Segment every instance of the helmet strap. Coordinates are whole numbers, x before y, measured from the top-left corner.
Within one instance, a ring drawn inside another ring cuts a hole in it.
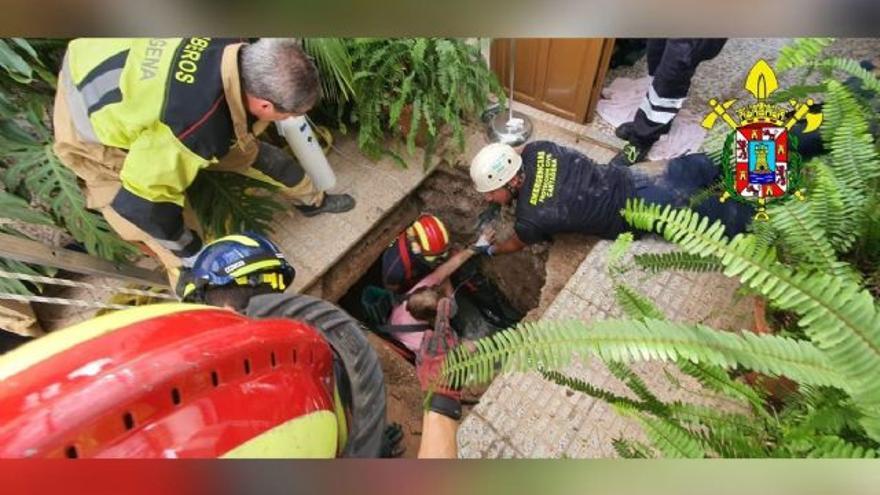
[[[518,178],[522,178],[523,174],[522,172],[519,172],[509,181],[503,187],[511,194],[514,199],[518,198],[519,188],[511,185],[514,179]]]

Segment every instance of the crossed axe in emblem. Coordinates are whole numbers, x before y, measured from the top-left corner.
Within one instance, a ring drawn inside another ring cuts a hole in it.
[[[753,67],[747,77],[744,87],[760,102],[766,100],[769,95],[778,89],[778,84],[775,74],[765,60],[759,60]],[[800,119],[805,119],[806,123],[804,133],[815,131],[821,124],[823,120],[822,114],[810,112],[810,106],[814,104],[814,99],[808,98],[802,104],[793,99],[788,102],[794,109],[794,114],[783,126],[789,131]],[[719,117],[732,128],[737,130],[738,124],[727,111],[738,100],[732,99],[721,102],[713,97],[708,103],[712,111],[702,120],[702,126],[707,129],[712,129]]]

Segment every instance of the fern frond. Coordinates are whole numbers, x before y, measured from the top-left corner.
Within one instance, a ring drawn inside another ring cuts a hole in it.
[[[808,166],[813,172],[811,195],[807,202],[811,210],[825,228],[828,236],[828,241],[837,252],[845,252],[854,244],[857,238],[858,230],[856,226],[856,220],[861,214],[861,205],[859,199],[846,192],[848,188],[835,175],[831,167],[821,160],[812,160]]]
[[[689,361],[680,360],[677,365],[682,372],[694,378],[705,388],[731,398],[737,401],[746,403],[751,405],[753,410],[765,414],[763,398],[752,388],[731,378],[726,370],[720,367]]]
[[[576,321],[524,323],[517,327],[454,349],[449,353],[444,364],[443,377],[454,385],[487,383],[496,372],[496,364],[503,371],[515,370],[558,369],[569,363],[575,354],[593,354],[607,361],[687,360],[729,368],[740,366],[770,375],[784,375],[801,383],[836,386],[846,390],[850,386],[811,343],[771,335],[739,334],[719,331],[701,325],[676,323],[648,319],[644,321],[606,320],[588,324]]]
[[[636,459],[653,458],[657,456],[650,447],[640,442],[628,439],[620,438],[612,439],[612,445],[619,457],[627,459]]]
[[[631,409],[624,406],[614,406],[618,413],[632,418],[638,421],[654,446],[667,458],[706,458],[706,452],[701,441],[695,434],[676,424],[671,420],[666,418],[650,416],[637,410]]]
[[[757,424],[753,418],[741,414],[722,411],[714,407],[682,402],[675,402],[668,405],[669,415],[685,425],[704,426],[710,429],[722,426],[739,430],[744,434],[758,434],[762,429],[761,425]]]
[[[878,452],[876,449],[872,449],[852,444],[839,437],[831,436],[826,436],[815,439],[816,445],[809,453],[807,457],[814,458],[878,458]]]
[[[629,317],[636,319],[644,319],[648,318],[655,319],[665,319],[665,315],[649,298],[626,285],[622,284],[616,284],[614,288],[617,303]]]
[[[642,409],[643,406],[637,401],[594,386],[592,384],[576,378],[567,376],[557,371],[541,369],[540,372],[543,377],[549,381],[577,392],[583,393],[589,396],[603,401],[611,405],[623,405],[638,409]]]
[[[625,384],[654,414],[661,416],[666,414],[667,407],[649,388],[642,378],[635,373],[625,364],[613,361],[605,363],[611,374]]]
[[[843,433],[845,429],[852,429],[857,428],[862,414],[849,401],[842,403],[824,403],[816,405],[809,404],[810,398],[801,396],[801,402],[798,406],[806,406],[807,411],[803,413],[799,411],[791,413],[795,420],[796,425],[793,431],[799,431],[811,436],[818,434],[831,434],[835,435]]]
[[[719,271],[723,268],[719,260],[713,256],[704,256],[683,252],[669,252],[667,253],[647,253],[634,256],[634,261],[636,265],[650,272],[655,273],[662,271],[673,270],[700,272],[715,272]]]
[[[763,445],[763,441],[766,436],[766,428],[764,424],[747,415],[723,411],[715,407],[680,402],[676,402],[669,405],[669,415],[686,429],[699,435],[705,448],[714,452],[720,457],[766,457],[767,454]]]
[[[781,233],[781,239],[787,255],[791,256],[799,269],[817,271],[837,276],[858,283],[858,276],[847,263],[839,261],[819,218],[813,213],[808,204],[798,201],[790,201],[785,203],[776,205],[770,209],[770,225]],[[815,198],[820,203],[825,198]]]
[[[880,177],[880,165],[873,137],[870,132],[867,118],[855,97],[843,84],[833,80],[828,83],[828,98],[826,107],[830,117],[826,127],[832,132],[823,133],[823,139],[830,137],[831,159],[835,175],[847,186],[846,194],[858,194],[866,192],[866,188],[875,178]]]
[[[814,62],[827,46],[833,43],[834,38],[801,38],[782,48],[776,61],[776,69],[779,71],[786,71],[793,68],[807,66]]]
[[[718,255],[725,267],[725,275],[738,278],[745,285],[765,296],[779,308],[792,311],[800,316],[799,325],[841,374],[847,377],[848,385],[845,389],[852,390],[856,399],[870,413],[863,424],[873,438],[880,438],[880,381],[866,378],[880,375],[880,314],[870,294],[858,285],[827,274],[794,272],[777,262],[771,249],[757,249],[754,236],[739,235],[730,241],[723,237],[723,227],[718,221],[710,226],[707,219],[686,209],[674,210],[638,201],[628,201],[624,214],[627,220],[636,227],[659,231],[666,239],[681,245],[688,253]]]
[[[818,66],[829,69],[842,71],[860,80],[863,88],[869,90],[880,93],[880,82],[874,73],[863,68],[857,60],[836,57],[832,57],[818,62]]]
[[[624,232],[618,236],[609,248],[608,253],[606,258],[609,268],[613,267],[619,264],[619,263],[628,251],[634,239],[632,232]]]

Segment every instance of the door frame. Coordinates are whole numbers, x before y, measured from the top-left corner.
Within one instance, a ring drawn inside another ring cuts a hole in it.
[[[533,107],[578,123],[586,123],[591,122],[595,114],[595,110],[608,68],[614,45],[614,38],[590,38],[603,41],[600,49],[599,64],[592,81],[587,81],[588,92],[584,92],[579,95],[573,112],[560,108],[548,103],[533,95],[528,95],[514,89],[514,98],[518,101]],[[495,38],[491,40],[490,53],[490,68],[497,74],[506,95],[509,95],[509,80],[508,75],[510,38]],[[544,91],[547,77],[548,67],[547,63],[553,39],[549,38],[536,39],[539,43],[536,62],[537,70],[535,85],[540,93]],[[586,60],[581,60],[583,77],[590,73],[582,68]]]

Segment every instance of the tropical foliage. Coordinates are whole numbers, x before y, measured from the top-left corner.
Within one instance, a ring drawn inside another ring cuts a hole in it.
[[[389,154],[404,166],[405,162],[398,152],[387,147],[386,139],[388,135],[405,141],[408,154],[413,155],[420,131],[425,136],[426,162],[444,137],[444,127],[448,128],[449,137],[460,151],[464,143],[464,131],[463,120],[478,115],[487,105],[489,96],[493,94],[503,101],[503,92],[495,76],[487,67],[477,47],[461,39],[439,38],[398,38],[394,39],[355,39],[348,42],[354,68],[354,83],[355,101],[353,115],[358,127],[358,144],[363,152],[373,159]]]
[[[657,233],[680,248],[676,253],[635,255],[633,264],[649,271],[668,270],[718,271],[741,282],[745,288],[763,297],[773,309],[791,315],[791,324],[775,335],[713,329],[703,325],[668,321],[650,298],[617,281],[616,275],[632,268],[621,261],[631,239],[620,237],[609,253],[609,267],[618,301],[629,318],[591,322],[543,322],[523,325],[453,351],[445,362],[444,376],[456,385],[488,381],[499,370],[540,370],[547,379],[605,401],[641,425],[649,443],[623,437],[614,442],[618,454],[625,457],[876,457],[880,451],[880,355],[880,305],[869,289],[876,289],[877,260],[868,251],[877,249],[877,212],[880,166],[875,136],[870,131],[874,115],[867,110],[877,97],[874,89],[863,94],[825,74],[822,84],[826,121],[821,130],[827,153],[806,164],[808,200],[775,204],[769,210],[771,221],[728,240],[722,226],[686,209],[677,210],[630,200],[622,214],[633,227]],[[665,361],[736,407],[716,407],[660,400],[626,364],[646,360]],[[863,90],[877,87],[877,79],[850,64],[821,58],[826,40],[802,40],[780,54],[779,66],[790,69],[828,67],[854,75]],[[602,359],[632,393],[624,397],[561,373],[575,357]]]
[[[0,144],[0,177],[4,191],[2,195],[4,204],[16,206],[4,208],[0,232],[40,240],[34,236],[34,229],[22,226],[33,225],[63,228],[90,253],[115,261],[127,259],[137,252],[132,246],[118,238],[100,214],[86,209],[85,201],[74,174],[60,163],[52,150],[51,105],[54,95],[58,65],[66,43],[62,40],[30,40],[12,38],[0,40]],[[46,273],[46,268],[32,267],[6,259],[0,259],[0,269],[34,274],[37,269]],[[3,280],[1,289],[19,293],[29,292],[33,287],[16,282]]]
[[[199,220],[206,242],[229,234],[250,231],[265,233],[273,232],[273,217],[280,211],[291,206],[285,206],[273,195],[277,190],[277,186],[232,172],[209,172],[199,174],[187,192],[188,198]]]

